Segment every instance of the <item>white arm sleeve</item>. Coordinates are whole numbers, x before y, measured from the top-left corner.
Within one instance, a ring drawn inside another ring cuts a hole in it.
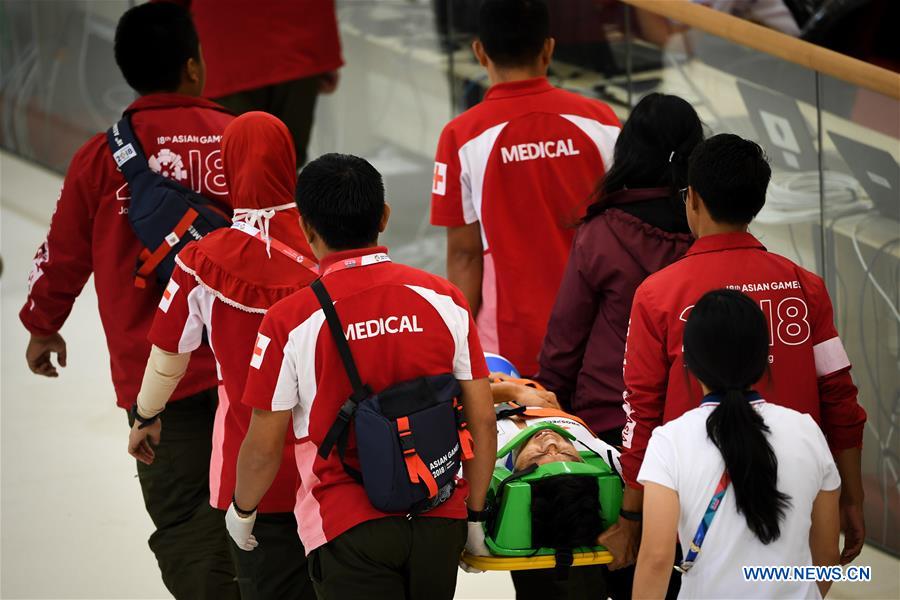
[[[138,414],[144,418],[150,418],[162,412],[167,402],[186,372],[190,357],[190,353],[175,354],[167,352],[153,345],[150,353],[140,391],[137,398]]]

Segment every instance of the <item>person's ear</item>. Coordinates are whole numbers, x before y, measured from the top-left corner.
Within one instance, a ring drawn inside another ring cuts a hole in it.
[[[188,59],[185,65],[183,74],[184,82],[188,84],[198,95],[202,93],[202,90],[205,83],[205,67],[201,54],[199,60],[192,57]]]
[[[549,37],[545,41],[540,57],[541,68],[545,68],[548,67],[552,59],[553,53],[555,49],[555,38]]]
[[[477,60],[481,66],[487,68],[489,59],[487,54],[481,41],[476,38],[472,43],[472,49],[474,53]]]
[[[386,229],[391,213],[391,206],[385,201],[383,213],[381,219],[379,223],[379,233],[383,233]]]
[[[302,215],[299,218],[300,227],[309,245],[312,246],[316,238],[316,234],[314,229],[306,222]]]
[[[696,214],[700,212],[700,207],[702,200],[699,195],[694,188],[689,186],[688,189],[688,194],[686,203],[688,210],[692,213]]]

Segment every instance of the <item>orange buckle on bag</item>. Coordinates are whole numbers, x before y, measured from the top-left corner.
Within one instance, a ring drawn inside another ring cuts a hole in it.
[[[461,450],[461,460],[466,461],[474,458],[474,440],[471,434],[468,430],[463,411],[463,407],[458,398],[454,398],[454,402],[453,407],[455,411]]]
[[[410,482],[414,483],[421,482],[425,484],[428,490],[429,495],[429,499],[436,497],[438,490],[437,484],[433,476],[427,466],[415,450],[414,441],[411,430],[408,417],[401,417],[397,419],[397,424],[400,443],[408,473]]]
[[[166,257],[172,249],[182,238],[199,214],[193,209],[188,209],[182,218],[164,242],[152,252],[145,248],[140,253],[139,258],[142,262],[136,273],[135,286],[139,288],[146,288],[146,280],[156,268]]]

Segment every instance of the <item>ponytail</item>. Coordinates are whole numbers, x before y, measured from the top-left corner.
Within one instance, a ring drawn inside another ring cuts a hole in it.
[[[780,522],[790,504],[790,497],[777,489],[777,459],[766,435],[769,431],[761,416],[751,405],[743,392],[729,389],[724,395],[720,403],[708,417],[706,425],[708,436],[721,453],[733,487],[738,512],[744,515],[749,528],[764,545],[780,538]]]
[[[768,544],[780,537],[780,522],[790,505],[790,497],[777,489],[778,461],[766,435],[771,432],[760,414],[750,404],[749,391],[762,377],[768,367],[769,338],[766,320],[756,303],[744,294],[733,290],[717,290],[705,294],[692,309],[685,326],[683,342],[685,365],[705,386],[722,398],[708,418],[706,425],[708,437],[721,453],[733,487],[737,511],[745,517],[748,527],[762,543]]]

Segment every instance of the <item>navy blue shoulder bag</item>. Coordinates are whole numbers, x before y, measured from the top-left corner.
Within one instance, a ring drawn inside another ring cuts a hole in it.
[[[174,269],[176,255],[187,243],[201,238],[216,229],[231,226],[230,209],[219,205],[202,195],[152,170],[131,126],[129,114],[127,114],[107,132],[107,141],[115,161],[128,183],[131,197],[127,215],[131,226],[144,248],[139,257],[135,275],[135,287],[146,288],[148,279],[153,275],[165,287]]]
[[[445,501],[452,495],[461,461],[472,457],[473,446],[459,399],[461,388],[455,377],[449,373],[402,382],[377,393],[362,383],[341,323],[322,280],[318,279],[310,285],[322,308],[345,370],[354,390],[340,409],[319,450],[319,455],[326,459],[335,447],[345,472],[363,486],[372,505],[382,512],[393,513],[418,514],[431,510]],[[354,427],[360,470],[346,463],[345,456],[351,422]]]

